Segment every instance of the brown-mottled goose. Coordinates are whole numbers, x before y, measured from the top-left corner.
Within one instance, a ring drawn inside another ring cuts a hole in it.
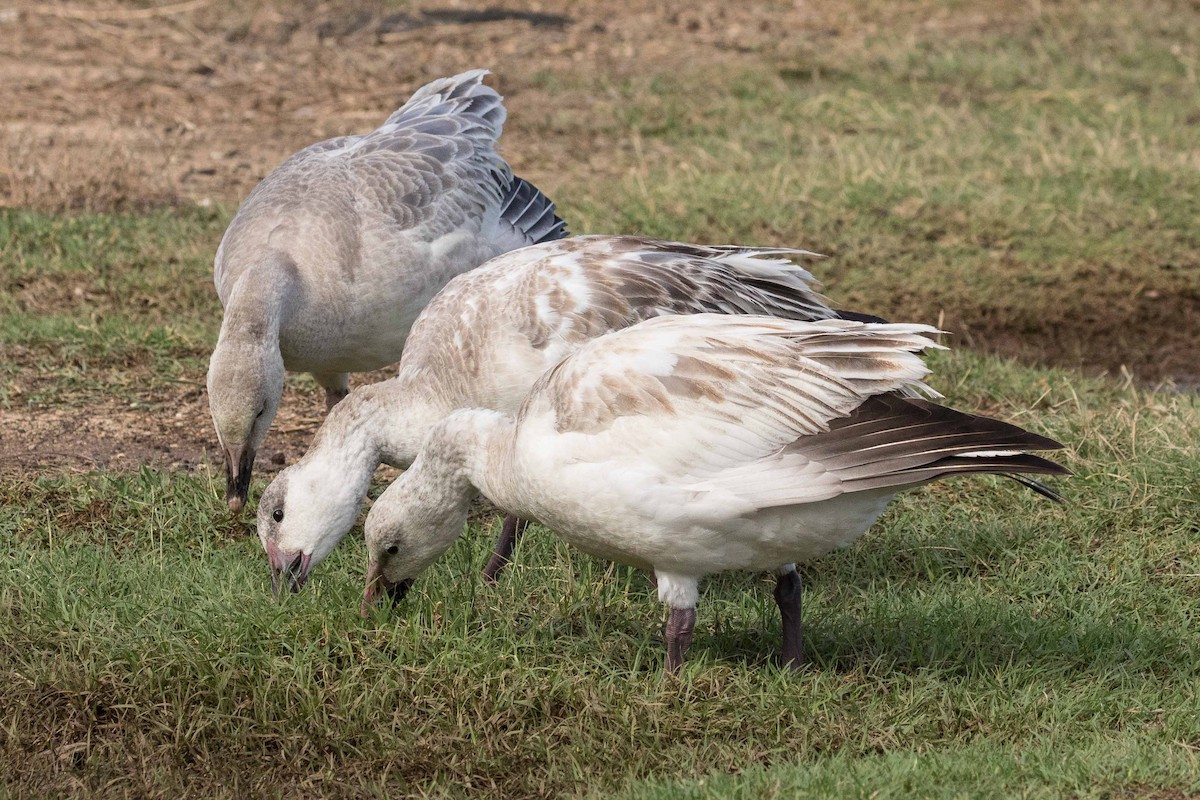
[[[295,589],[353,526],[374,470],[380,462],[407,468],[431,427],[456,409],[479,407],[514,413],[529,389],[543,373],[592,338],[661,314],[710,312],[767,315],[796,319],[823,319],[835,314],[810,287],[811,275],[792,260],[805,251],[734,247],[707,247],[626,236],[586,236],[546,243],[508,253],[451,281],[427,306],[413,327],[396,379],[356,389],[330,413],[305,457],[282,472],[263,494],[258,507],[258,533],[268,554],[276,589],[286,573]],[[510,517],[496,555],[486,571],[490,578],[507,558],[518,525]]]
[[[516,177],[494,148],[506,115],[501,96],[481,82],[487,71],[477,70],[427,83],[372,133],[334,138],[307,147],[287,159],[255,188],[234,217],[216,253],[214,279],[225,312],[219,338],[210,362],[207,381],[211,411],[226,463],[227,499],[234,512],[244,506],[254,458],[280,403],[286,370],[310,372],[325,391],[329,408],[348,392],[348,372],[375,370],[398,360],[413,321],[431,297],[453,277],[509,250],[565,235],[563,222],[555,216],[553,204],[532,185]]]
[[[374,504],[365,523],[369,562],[363,614],[384,591],[396,598],[462,533],[470,500],[477,491],[510,513],[542,522],[566,541],[593,555],[654,571],[660,600],[668,606],[666,670],[678,671],[691,640],[700,578],[727,570],[772,570],[779,576],[775,596],[783,618],[783,664],[798,666],[804,657],[800,629],[800,578],[794,566],[850,544],[874,522],[897,492],[941,477],[976,472],[1005,473],[1053,498],[1054,494],[1021,473],[1065,474],[1062,466],[1024,451],[1059,448],[1059,443],[1004,422],[962,413],[918,397],[928,370],[917,352],[935,346],[930,326],[842,321],[796,322],[757,317],[664,316],[591,341],[537,381],[515,417],[491,410],[458,410],[433,427],[414,463]]]

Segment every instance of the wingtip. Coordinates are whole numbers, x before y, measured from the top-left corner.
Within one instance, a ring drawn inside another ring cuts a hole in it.
[[[517,176],[513,176],[502,201],[501,216],[529,239],[531,243],[540,243],[559,239],[567,236],[567,224],[557,213],[556,204],[533,184]]]
[[[1062,495],[1042,482],[1017,473],[1000,473],[1040,495],[1059,505],[1066,505],[1067,501]],[[1060,468],[1062,472],[1051,473],[1067,476],[1073,474],[1067,469],[1047,460],[1047,463]]]

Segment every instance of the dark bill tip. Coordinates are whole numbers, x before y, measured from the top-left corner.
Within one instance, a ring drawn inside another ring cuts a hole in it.
[[[414,579],[406,579],[392,584],[383,574],[379,562],[373,561],[369,564],[366,584],[360,609],[360,616],[367,618],[382,595],[387,595],[394,607],[405,598],[414,583]]]
[[[271,582],[271,588],[273,597],[278,600],[283,592],[285,585],[291,593],[298,593],[304,586],[311,572],[312,566],[311,556],[299,552],[285,562],[286,555],[280,555],[280,551],[268,545],[268,558],[270,566]]]
[[[248,493],[256,451],[248,449],[241,453],[235,469],[230,453],[226,451],[225,455],[226,477],[226,491],[225,498],[232,513],[239,513],[246,505]]]
[[[414,579],[407,579],[399,582],[387,588],[386,592],[392,602],[393,606],[398,605],[406,597],[414,583]]]

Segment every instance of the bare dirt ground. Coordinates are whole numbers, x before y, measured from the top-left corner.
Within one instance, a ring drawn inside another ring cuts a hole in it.
[[[674,2],[649,4],[507,3],[503,9],[460,3],[247,3],[196,0],[143,8],[72,2],[0,9],[0,107],[4,108],[0,162],[0,204],[56,209],[133,207],[174,201],[237,200],[286,155],[317,139],[371,128],[415,88],[433,78],[485,64],[494,70],[511,112],[504,143],[516,169],[535,176],[552,174],[556,159],[590,157],[602,166],[611,152],[578,135],[565,142],[534,138],[520,120],[539,120],[592,106],[593,98],[557,95],[551,104],[537,77],[584,70],[619,77],[704,60],[717,63],[745,58],[754,47],[832,25],[815,12],[711,2]]]
[[[234,3],[230,0],[143,3],[81,2],[16,3],[0,0],[0,205],[56,211],[129,209],[196,202],[234,204],[288,154],[315,140],[371,128],[418,86],[433,78],[486,64],[511,111],[503,145],[513,167],[552,195],[566,177],[555,167],[570,161],[573,174],[624,172],[631,162],[633,144],[588,123],[604,98],[545,88],[555,75],[601,73],[615,81],[697,63],[734,65],[790,48],[800,37],[829,48],[848,47],[886,27],[984,31],[1029,12],[1026,4],[998,2],[983,13],[946,10],[928,3],[730,3],[708,0],[590,4],[563,0],[507,2],[504,7],[448,1],[399,3],[365,0]],[[102,402],[79,407],[5,409],[0,470],[126,468],[146,464],[191,469],[210,462],[214,440],[202,386],[184,384],[147,395],[136,407]],[[321,419],[321,401],[316,394],[291,389],[257,465],[261,475],[297,459]]]
[[[697,64],[735,64],[815,41],[834,51],[898,26],[929,31],[989,30],[1030,14],[1026,4],[1001,0],[985,13],[946,9],[925,0],[878,3],[727,3],[716,0],[581,2],[513,0],[504,3],[281,0],[191,0],[138,4],[93,0],[10,5],[0,2],[0,204],[53,210],[125,208],[176,201],[237,201],[286,155],[315,140],[372,128],[418,86],[434,78],[481,66],[492,69],[510,112],[503,146],[516,170],[553,186],[556,164],[586,160],[590,170],[610,170],[631,145],[569,124],[575,111],[593,112],[600,97],[545,89],[554,76],[603,74],[618,83],[623,77],[661,73]],[[569,135],[544,137],[545,128],[569,127]]]
[[[39,470],[56,472],[101,469],[134,469],[147,465],[186,470],[220,467],[221,459],[210,420],[205,390],[200,386],[152,393],[134,406],[103,402],[99,404],[7,409],[4,413],[4,434],[0,439],[0,473]],[[289,390],[256,464],[259,474],[271,474],[302,455],[322,419],[325,405],[318,393]],[[389,375],[381,373],[373,377],[383,379]]]

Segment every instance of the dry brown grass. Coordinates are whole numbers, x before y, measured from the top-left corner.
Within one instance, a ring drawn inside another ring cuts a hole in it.
[[[132,9],[109,2],[48,3],[7,9],[0,19],[0,34],[16,41],[0,53],[0,205],[53,211],[127,209],[183,200],[234,203],[286,155],[319,138],[370,129],[421,82],[480,65],[491,68],[511,110],[504,148],[517,169],[549,188],[597,172],[623,171],[637,159],[619,132],[594,117],[596,92],[569,89],[599,76],[615,85],[629,79],[677,72],[701,65],[735,67],[769,60],[785,62],[804,50],[859,52],[874,36],[910,31],[913,37],[991,30],[1025,20],[1036,11],[1023,2],[977,3],[950,10],[931,0],[901,3],[661,2],[512,2],[481,16],[440,2],[387,3],[369,0],[236,3],[216,0],[196,3],[160,3]]]

